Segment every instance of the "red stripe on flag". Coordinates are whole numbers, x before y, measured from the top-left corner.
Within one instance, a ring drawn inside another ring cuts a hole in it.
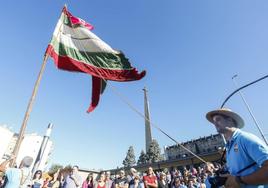
[[[82,19],[74,16],[65,8],[67,7],[64,7],[63,11],[65,14],[69,19],[72,25],[81,25],[89,29],[89,30],[93,30],[94,28],[93,26]]]
[[[60,69],[66,70],[69,71],[82,72],[101,78],[106,80],[119,81],[123,82],[126,81],[133,81],[142,79],[145,75],[147,71],[142,71],[140,74],[135,68],[128,70],[114,70],[95,67],[91,65],[75,60],[67,56],[61,56],[56,53],[52,45],[48,45],[47,52],[54,60],[55,65]]]
[[[68,71],[83,72],[92,75],[92,101],[90,106],[87,111],[88,113],[93,111],[96,107],[98,105],[101,93],[105,86],[102,82],[103,79],[107,80],[122,81],[131,81],[138,80],[144,77],[146,73],[147,72],[143,71],[140,73],[135,69],[134,68],[130,70],[113,70],[103,69],[88,65],[82,62],[77,61],[67,56],[59,56],[54,50],[53,46],[49,45],[46,51],[46,53],[52,57],[56,66],[60,69],[66,70]]]
[[[88,108],[87,113],[89,113],[93,111],[96,107],[98,105],[101,93],[101,88],[102,80],[100,78],[93,76],[92,77],[92,98],[90,107]]]

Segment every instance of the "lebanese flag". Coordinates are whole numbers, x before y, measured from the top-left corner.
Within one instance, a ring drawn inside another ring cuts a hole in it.
[[[139,80],[145,76],[145,70],[139,73],[130,63],[123,53],[113,49],[92,32],[93,26],[90,24],[79,18],[75,17],[64,7],[60,18],[57,24],[51,41],[47,49],[46,53],[53,58],[55,65],[60,69],[69,71],[86,73],[92,75],[92,102],[87,112],[93,111],[98,104],[100,96],[100,94],[105,90],[106,80],[119,81],[123,82]]]

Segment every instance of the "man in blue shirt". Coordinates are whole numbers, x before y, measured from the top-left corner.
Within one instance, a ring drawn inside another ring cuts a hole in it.
[[[230,109],[223,108],[221,109],[212,111],[207,113],[206,117],[210,122],[214,124],[216,128],[218,133],[223,134],[227,142],[226,147],[227,150],[226,153],[227,166],[230,174],[226,175],[221,175],[227,177],[227,180],[224,187],[248,187],[246,188],[255,187],[268,187],[268,146],[261,140],[256,136],[250,133],[245,132],[240,129],[244,126],[244,122],[242,118],[237,114],[231,111]]]

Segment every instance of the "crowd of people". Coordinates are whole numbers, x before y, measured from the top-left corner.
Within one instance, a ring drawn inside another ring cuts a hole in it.
[[[111,176],[110,172],[104,172],[100,174],[99,178],[93,179],[90,173],[87,179],[88,181],[84,181],[81,188],[201,188],[210,187],[210,184],[208,180],[209,177],[214,175],[214,172],[217,170],[213,163],[207,163],[196,168],[192,167],[188,169],[185,167],[180,170],[176,169],[169,171],[168,169],[155,171],[150,166],[146,172],[139,172],[132,167],[127,174],[124,170],[120,170],[119,173]],[[102,184],[99,183],[101,179]]]
[[[214,176],[216,171],[221,167],[218,163],[212,163],[208,162],[199,166],[196,168],[192,166],[188,168],[184,167],[180,169],[172,168],[172,170],[165,169],[163,170],[158,169],[154,171],[150,166],[146,172],[138,172],[134,167],[127,171],[121,170],[114,174],[109,171],[105,171],[98,174],[89,173],[86,179],[83,180],[79,174],[79,170],[78,166],[73,166],[71,171],[67,172],[59,169],[51,175],[50,173],[50,178],[44,177],[41,170],[37,170],[33,175],[23,172],[24,180],[19,180],[19,176],[13,168],[7,168],[5,172],[10,181],[4,186],[3,181],[0,181],[0,188],[4,187],[7,188],[16,187],[15,184],[19,187],[44,188],[115,188],[195,188],[193,187],[202,188],[210,187],[209,178]],[[20,168],[27,172],[30,162],[24,159]],[[20,170],[16,171],[20,173]]]
[[[102,172],[97,175],[92,173],[89,173],[86,179],[82,180],[81,176],[79,174],[79,170],[78,166],[73,166],[72,170],[68,173],[62,173],[60,169],[55,172],[56,173],[51,174],[52,178],[44,178],[42,175],[42,171],[38,170],[31,176],[25,175],[23,182],[16,177],[11,177],[12,175],[14,176],[15,172],[10,175],[9,174],[10,169],[6,169],[6,174],[10,181],[6,183],[5,188],[17,187],[10,184],[11,183],[20,187],[43,188],[203,188],[210,187],[210,182],[209,184],[208,178],[214,175],[215,170],[219,169],[219,164],[215,165],[211,163],[207,163],[196,168],[192,167],[191,166],[188,170],[185,166],[182,170],[174,169],[170,171],[168,169],[162,170],[164,171],[158,170],[154,171],[150,166],[146,172],[139,172],[135,169],[131,167],[129,171],[120,170],[117,174],[112,174],[108,171]],[[27,168],[28,162],[25,167],[24,161],[22,163],[23,168]],[[2,185],[0,182],[0,188],[4,186],[2,181]],[[18,182],[11,182],[16,181]]]
[[[68,173],[62,173],[61,169],[50,175],[54,178],[42,180],[42,173],[39,169],[32,177],[29,168],[34,160],[30,157],[24,157],[18,168],[12,168],[8,166],[9,160],[0,164],[0,172],[5,173],[6,181],[2,181],[5,179],[0,179],[0,187],[9,188],[25,188],[29,187],[34,188],[196,188],[219,187],[223,186],[227,188],[236,188],[240,187],[253,188],[268,188],[268,146],[256,136],[250,133],[240,130],[244,125],[244,121],[237,113],[233,112],[229,109],[219,109],[207,113],[206,117],[216,128],[218,133],[222,134],[227,141],[225,153],[226,163],[224,166],[208,162],[196,168],[193,167],[180,169],[158,171],[154,171],[150,166],[146,172],[138,172],[133,167],[126,174],[124,170],[120,170],[118,174],[112,174],[109,172],[102,172],[96,177],[91,174],[83,181],[79,173],[78,166],[74,166]],[[220,175],[215,172],[221,170]],[[229,170],[223,173],[224,168]],[[5,182],[5,185],[1,185],[1,182]]]

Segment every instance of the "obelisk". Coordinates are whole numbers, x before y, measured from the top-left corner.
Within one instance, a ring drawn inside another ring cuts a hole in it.
[[[144,92],[144,107],[145,123],[145,144],[146,152],[148,152],[148,150],[152,141],[151,126],[150,118],[149,103],[147,97],[147,92],[148,92],[145,86],[143,90]]]

